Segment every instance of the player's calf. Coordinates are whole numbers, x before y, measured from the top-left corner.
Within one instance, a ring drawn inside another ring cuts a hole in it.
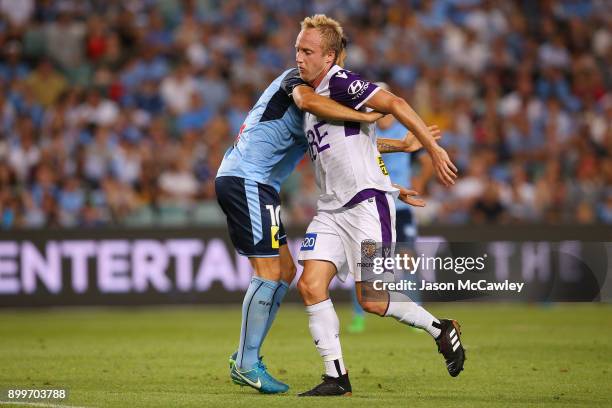
[[[369,312],[367,313],[375,314],[379,316],[384,316],[387,309],[388,302],[377,302],[362,301],[360,304],[364,311]]]
[[[386,291],[376,290],[374,289],[372,284],[368,282],[356,282],[356,291],[357,299],[364,311],[381,316],[385,316],[389,303],[389,295]]]

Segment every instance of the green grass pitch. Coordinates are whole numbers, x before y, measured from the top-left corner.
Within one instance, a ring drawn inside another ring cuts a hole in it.
[[[289,394],[273,396],[260,395],[252,389],[231,384],[228,375],[228,355],[236,348],[240,318],[239,307],[206,307],[89,309],[9,310],[0,311],[0,388],[69,388],[70,394],[66,401],[28,406],[131,407],[390,407],[519,407],[612,406],[612,306],[599,304],[569,304],[542,306],[497,304],[439,304],[428,306],[436,316],[457,318],[461,323],[467,355],[465,370],[458,378],[450,378],[430,336],[390,320],[368,315],[366,332],[358,335],[341,334],[342,345],[354,392],[352,397],[304,399],[294,396],[319,382],[323,366],[310,337],[304,308],[287,304],[282,307],[262,352],[271,373],[291,385]],[[345,306],[338,306],[342,326],[349,322],[350,310]]]

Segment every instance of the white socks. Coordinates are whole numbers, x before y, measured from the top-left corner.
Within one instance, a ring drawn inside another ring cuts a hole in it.
[[[325,374],[332,377],[338,377],[346,373],[346,370],[343,361],[341,347],[339,337],[339,321],[331,300],[327,300],[305,307],[309,317],[309,328],[316,347],[324,361],[325,367]]]
[[[338,377],[347,373],[344,365],[339,337],[339,321],[331,300],[327,300],[305,307],[308,314],[310,331],[317,350],[323,359],[325,367],[325,374],[332,377]],[[390,297],[388,310],[385,316],[393,317],[400,322],[426,330],[432,337],[437,338],[442,331],[431,324],[440,322],[422,307],[414,303],[409,297],[398,292],[389,292]]]
[[[412,301],[408,296],[398,292],[389,292],[389,305],[385,317],[391,316],[402,323],[417,327],[425,330],[436,339],[442,331],[431,324],[434,322],[439,323],[439,320],[437,319],[426,310]]]

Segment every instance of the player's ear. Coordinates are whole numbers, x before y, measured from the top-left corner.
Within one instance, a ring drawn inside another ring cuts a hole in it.
[[[325,59],[325,63],[328,64],[333,63],[336,58],[335,58],[336,56],[335,51],[331,50],[329,50],[326,55]]]

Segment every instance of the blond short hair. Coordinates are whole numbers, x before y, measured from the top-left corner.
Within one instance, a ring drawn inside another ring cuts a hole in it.
[[[321,36],[322,40],[323,53],[331,51],[335,52],[336,56],[336,64],[342,66],[345,58],[345,47],[346,41],[344,35],[343,29],[339,22],[334,19],[322,14],[317,14],[310,17],[306,17],[301,23],[301,30],[312,29],[316,29]]]

